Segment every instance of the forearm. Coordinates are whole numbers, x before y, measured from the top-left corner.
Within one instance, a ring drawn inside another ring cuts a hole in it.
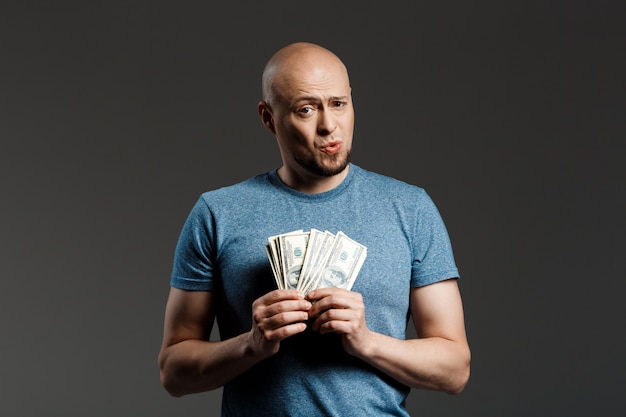
[[[415,388],[421,388],[442,391],[452,394],[459,393],[465,386],[469,378],[470,364],[470,352],[466,343],[435,337],[405,340],[398,339],[372,332],[365,348],[354,354],[373,366],[406,385]]]
[[[188,394],[212,390],[219,388],[247,370],[263,358],[253,354],[248,347],[248,333],[223,341],[213,342],[198,340],[185,340],[167,347],[162,352],[159,358],[162,384],[171,395],[178,397]]]

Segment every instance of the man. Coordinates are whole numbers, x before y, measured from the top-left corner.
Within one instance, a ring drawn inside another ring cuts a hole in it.
[[[312,43],[293,43],[278,51],[267,63],[262,78],[263,99],[257,107],[263,125],[276,137],[282,159],[282,167],[235,185],[204,193],[192,210],[182,230],[176,250],[159,361],[163,385],[174,397],[223,387],[222,416],[406,416],[405,401],[411,387],[459,393],[469,378],[470,352],[466,338],[462,304],[457,282],[458,275],[446,230],[435,206],[422,188],[364,170],[350,162],[354,117],[349,78],[345,66],[332,52]],[[318,288],[304,294],[296,290],[277,289],[264,247],[269,236],[310,228],[344,233],[367,247],[368,254],[351,290],[340,288]],[[419,338],[406,340],[406,327],[410,315]],[[218,323],[221,341],[208,341],[214,320]]]

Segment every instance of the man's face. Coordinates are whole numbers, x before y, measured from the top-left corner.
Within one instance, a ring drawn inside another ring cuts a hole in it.
[[[348,76],[343,68],[335,62],[322,60],[312,65],[303,65],[277,79],[275,85],[275,99],[272,105],[273,120],[283,162],[289,169],[303,176],[327,177],[341,173],[349,163],[354,125],[354,113]]]

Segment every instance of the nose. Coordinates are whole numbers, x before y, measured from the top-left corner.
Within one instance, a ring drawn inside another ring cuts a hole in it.
[[[322,109],[324,110],[319,111],[318,122],[318,133],[323,136],[330,135],[337,127],[337,123],[335,117],[330,110],[326,109]]]

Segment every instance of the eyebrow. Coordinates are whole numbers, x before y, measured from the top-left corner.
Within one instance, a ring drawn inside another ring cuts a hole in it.
[[[294,103],[298,103],[303,101],[312,102],[317,102],[322,101],[316,96],[301,96],[303,97],[298,97],[292,102]],[[345,95],[346,96],[333,96],[329,97],[328,101],[330,102],[337,101],[347,101],[349,96]]]

